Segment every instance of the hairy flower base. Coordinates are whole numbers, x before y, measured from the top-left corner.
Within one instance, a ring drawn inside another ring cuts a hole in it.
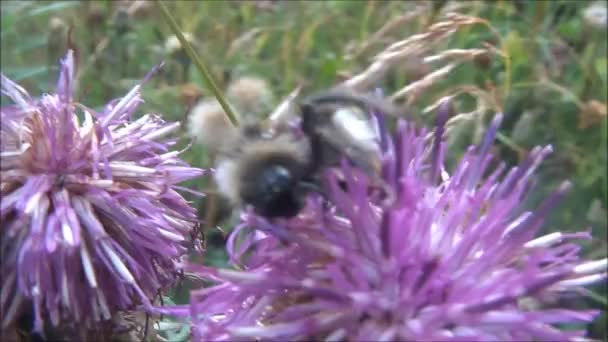
[[[130,309],[139,304],[150,306],[150,300],[162,289],[171,284],[177,275],[177,263],[186,251],[189,238],[196,221],[196,212],[179,193],[176,183],[202,175],[202,170],[192,168],[178,158],[179,152],[168,150],[177,141],[166,137],[178,128],[178,123],[166,123],[159,116],[147,114],[134,121],[130,117],[142,101],[137,86],[123,98],[111,102],[99,113],[73,101],[73,56],[70,51],[61,66],[57,93],[33,99],[19,86],[2,75],[2,93],[12,98],[16,105],[2,108],[1,192],[3,201],[0,208],[2,243],[2,296],[0,304],[3,329],[11,326],[27,308],[33,306],[35,329],[41,333],[45,322],[57,326],[68,322],[92,328],[100,321],[109,320],[117,310]]]
[[[218,284],[192,292],[190,305],[165,308],[159,311],[191,317],[194,340],[341,340],[380,341],[399,340],[420,341],[573,340],[584,336],[584,331],[559,330],[561,323],[583,323],[591,321],[598,312],[524,304],[531,302],[543,303],[606,277],[606,260],[587,262],[578,259],[579,247],[573,241],[590,238],[588,233],[556,233],[534,238],[547,215],[570,186],[567,182],[534,211],[527,211],[521,206],[530,190],[531,177],[543,158],[551,151],[550,147],[533,149],[527,160],[507,172],[503,163],[485,177],[492,158],[488,153],[502,116],[498,114],[480,147],[470,147],[450,176],[443,167],[445,147],[442,134],[448,107],[442,107],[434,136],[400,121],[395,137],[383,136],[385,181],[395,190],[396,202],[385,208],[368,192],[368,181],[364,175],[345,164],[342,168],[347,190],[340,186],[335,173],[327,174],[327,187],[334,209],[325,210],[319,198],[311,198],[307,209],[294,220],[270,222],[249,212],[243,214],[243,223],[233,230],[227,249],[239,271],[190,264],[189,272]]]

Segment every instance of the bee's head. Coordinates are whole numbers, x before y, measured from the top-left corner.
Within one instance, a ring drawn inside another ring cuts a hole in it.
[[[298,185],[302,177],[302,166],[295,161],[288,158],[283,158],[276,160],[268,160],[248,169],[247,181],[243,183],[241,190],[241,198],[248,204],[252,205],[257,213],[263,216],[271,218],[276,217],[293,217],[303,208],[303,194]]]
[[[301,208],[301,200],[295,192],[296,181],[292,172],[284,166],[276,164],[276,165],[269,166],[260,172],[256,186],[256,192],[257,194],[251,203],[261,215],[268,217],[291,217],[296,215]]]

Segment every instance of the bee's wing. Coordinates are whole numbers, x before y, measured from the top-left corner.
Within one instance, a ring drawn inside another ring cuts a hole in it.
[[[399,117],[402,110],[391,102],[372,94],[356,92],[350,89],[342,87],[337,87],[326,91],[311,95],[304,99],[302,103],[313,107],[318,107],[318,106],[342,104],[342,107],[349,105],[355,106],[362,109],[371,109],[379,111],[388,116],[395,117]]]
[[[325,165],[336,164],[341,156],[345,156],[371,176],[378,176],[381,167],[380,136],[373,117],[368,111],[374,109],[390,116],[398,116],[399,109],[390,102],[376,96],[369,94],[358,93],[345,88],[335,88],[330,90],[307,97],[301,104],[302,118],[302,128],[309,135],[313,137],[313,145],[318,139],[316,153],[322,156],[321,160]]]
[[[356,108],[349,107],[338,110],[331,115],[331,119],[316,128],[317,135],[324,147],[324,163],[329,164],[334,164],[338,163],[341,156],[345,156],[369,175],[374,176],[379,174],[381,166],[381,157],[379,145],[379,137],[372,120],[364,117],[364,114]]]
[[[391,206],[396,197],[394,191],[382,178],[381,174],[382,162],[382,155],[380,145],[380,133],[375,121],[358,108],[341,108],[329,115],[330,119],[317,121],[314,130],[312,142],[316,139],[317,153],[320,153],[322,165],[336,165],[342,157],[346,157],[370,177],[372,182],[382,190],[385,196],[382,201],[382,206]]]

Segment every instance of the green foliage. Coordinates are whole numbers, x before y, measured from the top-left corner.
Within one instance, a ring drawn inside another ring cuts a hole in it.
[[[496,87],[504,108],[505,120],[496,149],[502,159],[514,164],[535,145],[552,144],[555,152],[543,168],[538,180],[539,189],[530,199],[531,205],[545,196],[566,178],[574,183],[573,191],[553,217],[545,229],[578,230],[590,227],[597,240],[586,252],[597,257],[606,256],[608,191],[607,170],[607,34],[585,24],[582,13],[591,1],[500,1],[496,5],[492,2],[467,2],[461,12],[487,19],[501,36],[500,40],[478,25],[459,33],[447,44],[447,48],[469,48],[488,42],[502,49],[509,57],[510,66],[498,59],[459,66],[447,79],[433,86],[428,97],[436,97],[454,84],[470,84],[485,89]],[[86,1],[1,1],[2,72],[34,91],[51,91],[55,85],[58,59],[69,45],[77,48],[79,84],[78,95],[88,105],[99,106],[123,94],[164,58],[166,69],[144,88],[145,103],[141,111],[161,112],[168,120],[182,120],[190,105],[184,99],[183,84],[194,83],[207,97],[211,94],[204,80],[183,54],[168,52],[163,45],[172,32],[152,3],[125,17],[119,16],[123,1],[90,2]],[[367,66],[375,53],[384,47],[382,42],[374,42],[375,48],[354,59],[344,58],[347,47],[368,38],[389,20],[412,9],[411,2],[329,1],[325,2],[213,1],[166,1],[169,11],[183,31],[193,33],[195,50],[204,58],[221,88],[225,86],[228,76],[253,74],[267,78],[279,99],[301,83],[314,90],[335,84],[342,73],[357,73]],[[429,11],[398,28],[392,35],[400,39],[423,31],[436,13]],[[185,153],[185,159],[195,165],[207,168],[209,159],[202,147],[196,146]],[[403,75],[393,75],[382,84],[389,92],[412,80]],[[473,138],[474,124],[459,132],[461,145],[469,144]],[[186,185],[201,190],[209,186],[207,178]],[[462,110],[470,110],[475,102],[464,99],[455,104]],[[606,328],[594,326],[595,337],[606,339]],[[226,256],[212,251],[210,263],[218,263]],[[604,302],[591,300],[589,305],[605,309],[605,287]],[[417,116],[417,120],[429,122],[433,117]],[[58,28],[52,25],[53,20],[65,26]],[[200,208],[200,199],[192,197]],[[71,26],[71,39],[66,38]]]

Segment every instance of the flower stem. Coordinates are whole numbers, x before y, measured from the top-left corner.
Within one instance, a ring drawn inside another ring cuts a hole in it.
[[[234,126],[238,126],[238,120],[213,78],[209,70],[203,60],[194,50],[191,45],[186,39],[174,19],[168,11],[165,5],[159,0],[155,0],[156,4],[163,16],[165,20],[169,25],[171,29],[188,55],[188,56],[194,63],[210,87],[215,97],[216,97],[230,121]]]

